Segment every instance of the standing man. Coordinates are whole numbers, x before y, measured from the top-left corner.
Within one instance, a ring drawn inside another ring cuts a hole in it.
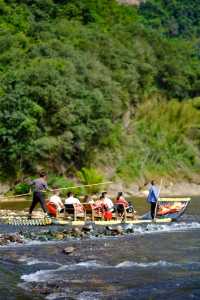
[[[33,196],[31,205],[29,211],[28,219],[31,219],[32,215],[32,212],[39,201],[40,204],[42,209],[46,216],[48,215],[45,203],[44,194],[43,192],[48,189],[47,181],[47,177],[46,173],[42,172],[40,173],[40,177],[34,180],[29,184],[32,186],[33,186]]]
[[[148,195],[147,200],[150,203],[151,207],[151,217],[153,221],[154,219],[154,218],[156,211],[155,213],[156,208],[156,204],[159,196],[159,191],[156,185],[155,186],[155,182],[153,179],[151,182],[151,186],[150,186]]]

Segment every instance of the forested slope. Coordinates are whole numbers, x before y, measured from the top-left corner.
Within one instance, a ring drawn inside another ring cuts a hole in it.
[[[200,55],[199,26],[200,2],[179,0],[173,1],[158,1],[150,0],[138,7],[122,5],[112,0],[0,0],[0,154],[1,178],[16,177],[33,173],[39,168],[46,168],[50,172],[67,175],[85,166],[97,167],[103,170],[110,167],[113,173],[127,180],[148,177],[155,175],[186,176],[191,179],[193,173],[197,172],[200,165],[200,129]]]

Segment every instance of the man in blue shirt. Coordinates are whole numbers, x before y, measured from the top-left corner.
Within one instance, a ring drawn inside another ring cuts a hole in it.
[[[147,199],[148,203],[149,202],[151,206],[151,217],[153,221],[155,215],[156,205],[159,195],[159,191],[155,184],[155,183],[152,179],[151,184],[151,185],[149,189],[149,193]]]

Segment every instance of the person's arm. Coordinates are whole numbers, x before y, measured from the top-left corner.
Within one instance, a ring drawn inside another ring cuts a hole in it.
[[[35,179],[33,180],[30,179],[28,182],[28,183],[30,187],[29,193],[30,192],[34,190],[35,183]]]
[[[63,209],[64,207],[64,205],[60,197],[59,200],[59,204]]]
[[[44,181],[43,186],[45,190],[52,192],[53,190],[52,189],[48,187],[48,185],[46,181]]]

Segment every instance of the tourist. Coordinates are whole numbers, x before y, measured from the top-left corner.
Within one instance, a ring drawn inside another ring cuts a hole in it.
[[[92,196],[86,195],[85,196],[83,200],[84,203],[94,204],[94,200],[90,197]]]
[[[59,192],[58,188],[55,187],[53,190],[53,194],[50,198],[49,202],[47,203],[47,207],[49,212],[52,216],[56,217],[57,213],[57,212],[62,213],[64,212],[64,206],[62,201],[59,195],[60,192]]]
[[[118,193],[115,203],[117,205],[121,204],[124,205],[125,208],[128,208],[129,207],[129,203],[127,202],[123,196],[123,193],[122,192],[118,192]]]
[[[31,219],[32,215],[32,212],[37,204],[38,203],[40,203],[42,209],[45,214],[45,216],[48,216],[47,211],[45,204],[44,196],[43,192],[50,189],[48,189],[47,181],[47,177],[46,173],[42,172],[40,173],[40,177],[30,182],[30,184],[33,188],[33,196],[31,205],[29,211],[28,219]]]
[[[68,192],[67,197],[65,201],[65,204],[81,204],[79,199],[75,197],[74,196],[73,192]]]
[[[65,201],[65,205],[69,205],[70,204],[74,205],[75,209],[76,207],[76,212],[78,213],[82,213],[84,210],[83,206],[78,198],[74,197],[74,194],[72,192],[68,192],[67,197]]]
[[[106,209],[106,210],[110,211],[114,211],[114,205],[112,201],[108,196],[107,198],[107,192],[102,192],[102,195],[101,196],[103,200],[104,205]]]
[[[153,179],[151,182],[151,187],[150,185],[149,192],[147,197],[147,201],[150,203],[151,207],[151,217],[153,221],[155,217],[156,204],[158,199],[159,193],[159,191],[156,185],[155,186],[155,182]]]

